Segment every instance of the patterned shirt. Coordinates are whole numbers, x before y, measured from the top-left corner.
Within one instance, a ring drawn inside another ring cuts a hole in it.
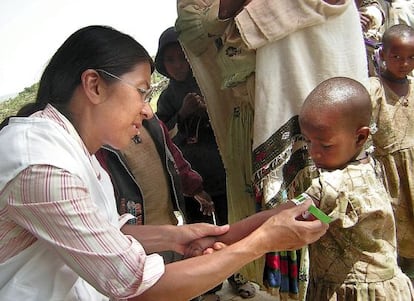
[[[65,262],[80,276],[104,294],[116,297],[130,297],[141,293],[146,289],[150,287],[160,278],[164,271],[164,264],[158,255],[146,255],[144,249],[134,238],[122,234],[119,230],[118,225],[114,226],[101,213],[96,203],[92,200],[88,188],[81,179],[65,170],[49,165],[32,165],[23,170],[0,191],[0,264],[23,251],[38,240],[44,242],[53,248]],[[51,120],[63,127],[82,147],[94,168],[98,180],[103,176],[108,177],[99,165],[94,157],[90,155],[75,129],[70,122],[51,106],[47,106],[44,110],[34,114],[34,116]],[[123,225],[130,217],[122,215],[119,219],[119,226]]]

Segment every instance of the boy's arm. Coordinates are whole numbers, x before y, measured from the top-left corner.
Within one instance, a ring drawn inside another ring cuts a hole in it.
[[[202,192],[203,190],[203,180],[200,174],[193,170],[189,162],[185,160],[181,151],[180,150],[171,139],[168,133],[168,129],[164,123],[160,120],[159,122],[162,129],[167,146],[173,157],[178,170],[179,175],[182,185],[182,190],[184,194],[189,196],[193,196]]]
[[[174,103],[174,99],[171,95],[170,89],[167,87],[166,89],[162,91],[158,99],[157,104],[156,116],[165,124],[168,129],[168,131],[172,130],[175,126],[177,122],[177,119],[178,113],[172,104]]]

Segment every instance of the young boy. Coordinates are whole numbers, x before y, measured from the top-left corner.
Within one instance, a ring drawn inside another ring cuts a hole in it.
[[[310,276],[306,300],[313,301],[335,300],[346,301],[351,299],[359,301],[374,300],[414,300],[413,289],[409,278],[403,274],[397,264],[395,224],[390,198],[381,179],[381,166],[363,149],[370,132],[371,106],[369,93],[362,84],[350,78],[334,77],[322,82],[306,98],[298,117],[304,139],[318,175],[303,195],[303,199],[312,199],[317,207],[332,220],[326,234],[309,246],[310,262]],[[242,231],[230,228],[228,232],[215,240],[228,244],[244,235]],[[206,245],[205,239],[193,248],[204,249]],[[215,244],[216,250],[224,246],[220,244]]]
[[[333,219],[327,232],[322,238],[309,246],[310,262],[310,277],[307,295],[307,300],[349,300],[350,296],[355,300],[414,300],[411,282],[397,265],[395,223],[389,195],[382,182],[380,165],[364,150],[364,145],[369,135],[369,127],[371,116],[371,108],[370,95],[363,85],[356,81],[348,78],[336,77],[327,80],[318,85],[305,100],[299,116],[301,131],[307,143],[309,153],[320,175],[313,180],[306,192],[323,212]]]

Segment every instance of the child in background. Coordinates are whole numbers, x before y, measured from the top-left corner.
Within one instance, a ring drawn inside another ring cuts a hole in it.
[[[186,160],[191,164],[192,168],[200,174],[204,180],[204,190],[211,195],[214,204],[218,223],[223,224],[227,223],[226,177],[224,169],[207,113],[203,98],[180,45],[174,27],[170,27],[161,34],[159,41],[159,46],[155,61],[157,71],[170,79],[166,89],[162,91],[157,103],[157,116],[167,127],[170,131],[177,127],[177,132],[172,141],[178,146]],[[186,215],[188,223],[203,222],[213,222],[212,217],[203,215],[196,203],[190,198],[186,198]]]
[[[374,156],[383,163],[389,192],[390,192],[396,221],[399,262],[402,269],[413,281],[414,277],[414,188],[412,181],[414,177],[413,173],[414,155],[414,86],[412,82],[412,77],[408,76],[414,68],[414,28],[404,24],[391,26],[384,34],[382,41],[381,59],[385,63],[384,68],[380,76],[370,78],[370,91],[373,109],[373,119],[379,129],[372,137],[375,148]]]
[[[191,164],[192,168],[200,174],[203,179],[204,190],[211,196],[215,210],[215,218],[203,214],[192,197],[185,197],[185,214],[188,223],[209,222],[216,222],[220,225],[228,223],[228,215],[226,181],[226,175],[205,104],[198,85],[193,75],[192,71],[178,40],[178,35],[173,26],[161,33],[157,54],[155,58],[155,65],[158,72],[170,79],[167,87],[161,94],[157,103],[157,117],[165,123],[170,131],[177,127],[177,132],[173,139],[174,143],[179,147],[185,159]],[[244,279],[240,273],[227,278],[235,292],[244,298],[252,298],[255,294],[255,289],[253,285]],[[203,300],[217,300],[218,296],[209,297],[204,295]],[[209,292],[214,292],[221,288],[218,287]]]
[[[382,35],[388,23],[386,11],[387,5],[383,0],[362,0],[360,1],[356,1],[358,5],[358,9],[360,16],[360,21],[362,28],[367,54],[369,76],[376,76],[378,71],[378,48],[380,47],[380,43]]]
[[[380,166],[364,149],[364,145],[369,135],[369,127],[371,115],[370,95],[363,85],[352,79],[341,77],[335,77],[327,80],[318,85],[305,100],[299,116],[301,131],[307,143],[309,153],[316,166],[319,176],[313,180],[311,185],[306,191],[322,211],[329,215],[333,220],[326,234],[319,240],[309,246],[310,262],[310,276],[306,300],[313,300],[352,300],[414,300],[411,282],[401,271],[397,263],[395,225],[391,201],[380,176],[381,172]]]

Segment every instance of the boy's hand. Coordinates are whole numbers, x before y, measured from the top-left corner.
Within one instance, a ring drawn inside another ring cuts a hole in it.
[[[211,198],[211,197],[208,193],[203,190],[203,191],[193,196],[199,202],[200,206],[200,211],[205,215],[211,216],[212,212],[216,211],[215,210],[214,203]]]
[[[170,236],[171,241],[174,242],[175,246],[173,250],[183,255],[192,253],[197,254],[202,254],[202,251],[208,247],[212,246],[215,241],[216,243],[216,237],[225,234],[229,229],[229,225],[217,226],[211,224],[205,223],[197,223],[193,224],[188,224],[180,226],[172,226],[173,232]],[[188,257],[192,257],[191,255]]]
[[[202,97],[196,93],[189,93],[185,96],[182,107],[178,113],[181,118],[184,119],[193,114],[198,114],[200,115],[206,111],[206,105],[205,105],[203,97]]]
[[[184,254],[184,258],[185,258],[193,257],[203,255],[206,249],[213,248],[213,247],[216,242],[216,238],[212,236],[213,237],[205,237],[192,242],[186,249]]]
[[[363,32],[367,32],[369,28],[370,29],[372,21],[371,17],[361,12],[360,13],[360,21]]]
[[[210,254],[220,250],[226,247],[227,247],[227,245],[221,242],[216,242],[216,244],[215,242],[211,248],[209,248],[205,249],[203,253],[203,255]]]

